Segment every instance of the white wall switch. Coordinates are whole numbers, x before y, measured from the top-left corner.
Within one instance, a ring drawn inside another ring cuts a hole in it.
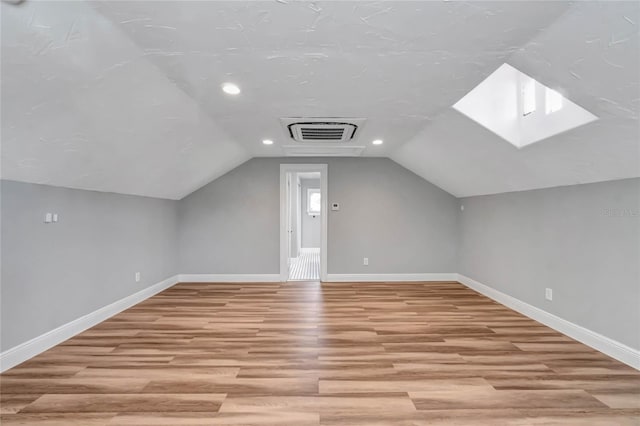
[[[52,221],[52,213],[46,213],[44,221],[46,223],[51,223]]]
[[[363,265],[367,266],[368,264],[369,266],[369,260],[366,256],[363,260]]]
[[[464,211],[464,205],[461,205],[460,208],[461,211]]]
[[[141,278],[141,274],[140,272],[136,272],[135,275],[135,280],[136,282],[140,282]]]
[[[331,208],[332,211],[339,211],[340,208],[339,203],[332,203]]]
[[[58,215],[57,213],[53,213],[52,219],[54,223],[57,222],[58,222]]]
[[[551,288],[546,288],[545,291],[545,299],[549,301],[552,301],[553,297],[553,293]]]

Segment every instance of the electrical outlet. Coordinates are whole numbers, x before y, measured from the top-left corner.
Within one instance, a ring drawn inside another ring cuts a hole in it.
[[[53,219],[52,218],[52,213],[46,213],[45,216],[44,222],[47,223],[51,223]]]
[[[552,301],[553,297],[553,293],[551,288],[546,288],[545,291],[545,299],[549,301]]]
[[[369,266],[369,260],[366,256],[363,260],[363,265],[367,266],[368,264]]]
[[[140,282],[141,278],[141,274],[140,272],[136,272],[135,275],[135,282]]]

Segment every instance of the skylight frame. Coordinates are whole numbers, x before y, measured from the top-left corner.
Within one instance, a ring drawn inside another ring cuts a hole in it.
[[[562,90],[556,90],[544,85],[530,76],[505,63],[452,106],[455,109],[505,140],[518,149],[550,138],[597,120],[596,116],[567,98]]]

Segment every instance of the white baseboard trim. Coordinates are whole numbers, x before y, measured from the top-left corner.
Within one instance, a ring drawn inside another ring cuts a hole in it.
[[[580,326],[506,294],[458,273],[458,281],[468,287],[520,313],[568,336],[607,355],[636,369],[640,370],[640,351],[595,332]]]
[[[397,282],[420,281],[457,281],[459,275],[455,273],[410,273],[408,274],[399,273],[395,274],[327,274],[327,282]]]
[[[178,275],[175,275],[140,291],[65,324],[32,339],[0,353],[0,372],[3,372],[31,358],[117,314],[178,283]]]
[[[457,281],[478,292],[528,317],[533,319],[639,370],[640,370],[640,351],[554,315],[474,280],[461,274],[449,273],[424,273],[420,274],[328,274],[328,282],[376,282],[429,281]],[[174,285],[179,282],[280,282],[280,274],[180,274],[169,278],[68,323],[19,345],[0,353],[0,372],[3,372],[41,353],[54,346]]]
[[[184,283],[188,282],[193,283],[208,283],[241,282],[249,283],[272,282],[281,282],[280,274],[180,274],[178,277],[179,281]]]

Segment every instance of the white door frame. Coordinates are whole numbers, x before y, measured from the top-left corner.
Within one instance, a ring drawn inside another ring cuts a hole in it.
[[[320,257],[321,261],[320,280],[327,281],[327,240],[328,218],[328,168],[327,164],[280,164],[280,278],[283,282],[287,281],[289,277],[288,264],[288,255],[287,251],[288,247],[287,239],[290,238],[287,229],[287,214],[286,179],[287,173],[308,172],[319,172],[321,176],[320,178],[321,200],[321,240]]]
[[[287,256],[287,265],[290,266],[290,263],[292,251],[291,241],[292,235],[292,197],[292,182],[293,180],[291,175],[286,175],[285,200],[286,207],[285,212],[285,225],[287,233],[287,250],[286,248]]]
[[[296,187],[297,193],[296,197],[297,201],[296,216],[296,252],[299,256],[302,246],[301,242],[302,234],[302,208],[301,203],[302,199],[301,184],[301,180],[298,174],[296,181]]]

